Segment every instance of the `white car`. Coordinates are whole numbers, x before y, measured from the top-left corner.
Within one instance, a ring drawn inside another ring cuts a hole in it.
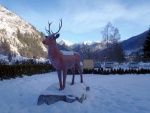
[[[105,68],[113,68],[114,67],[114,63],[112,62],[106,62],[105,64]]]
[[[94,68],[101,68],[101,63],[99,62],[95,62],[94,64]]]
[[[136,62],[130,62],[128,65],[129,68],[139,68],[139,64]]]

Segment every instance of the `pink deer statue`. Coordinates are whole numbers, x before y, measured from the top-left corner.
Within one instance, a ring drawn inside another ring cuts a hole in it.
[[[80,62],[81,60],[81,59],[80,55],[76,52],[70,51],[72,52],[65,51],[65,52],[58,49],[56,42],[56,40],[59,36],[59,32],[62,26],[62,20],[61,18],[59,26],[59,30],[55,33],[52,32],[52,29],[50,32],[50,26],[52,23],[53,22],[49,23],[48,21],[49,26],[49,30],[48,30],[45,28],[48,34],[50,34],[45,38],[47,39],[43,40],[43,44],[44,44],[48,46],[48,55],[52,65],[53,65],[53,67],[57,70],[59,81],[60,89],[58,90],[63,90],[65,88],[66,82],[67,70],[70,69],[71,69],[73,74],[71,86],[72,85],[74,84],[75,74],[75,69],[79,69],[78,70],[80,74],[80,82],[83,83],[82,71],[82,67]],[[61,75],[61,71],[63,72],[63,76]]]

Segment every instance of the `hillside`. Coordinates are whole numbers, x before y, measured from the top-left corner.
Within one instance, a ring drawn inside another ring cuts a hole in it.
[[[26,57],[31,58],[34,56],[35,56],[38,58],[45,58],[47,54],[47,50],[45,46],[42,43],[42,41],[44,38],[45,37],[43,33],[39,32],[36,28],[26,21],[14,13],[10,11],[6,8],[4,6],[0,5],[0,54],[7,55],[10,53],[14,55],[18,55]]]
[[[145,40],[146,38],[146,34],[147,36],[148,31],[146,31],[138,35],[132,37],[126,40],[121,43],[124,50],[125,51],[132,50],[136,50],[142,48]]]

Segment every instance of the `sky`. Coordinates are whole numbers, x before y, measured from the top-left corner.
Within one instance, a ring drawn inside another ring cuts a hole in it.
[[[139,34],[149,29],[150,25],[150,0],[0,0],[0,4],[1,4],[27,21],[31,24],[36,27],[36,29],[42,32],[46,35],[45,27],[48,28],[48,21],[53,22],[51,26],[52,31],[55,32],[58,30],[60,20],[62,17],[62,27],[60,31],[60,36],[59,40],[62,39],[66,40],[72,43],[77,43],[85,41],[102,41],[102,33],[101,33],[108,22],[111,22],[114,27],[119,29],[119,32],[121,36],[121,41],[127,39],[131,37]]]

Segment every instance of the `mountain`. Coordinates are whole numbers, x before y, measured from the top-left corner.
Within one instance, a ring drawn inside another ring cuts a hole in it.
[[[95,42],[91,41],[84,41],[81,43],[79,44],[87,45],[91,45]]]
[[[78,52],[83,58],[87,58],[87,59],[91,58],[96,59],[104,59],[104,57],[106,53],[105,51],[106,51],[106,44],[101,42],[99,42],[93,41],[95,42],[89,41],[83,41],[85,42],[73,44],[69,46],[67,41],[67,43],[64,42],[63,45],[59,46],[60,49],[68,50],[72,50]],[[142,54],[142,49],[144,42],[146,39],[146,38],[148,31],[146,31],[136,36],[134,36],[122,42],[121,43],[121,44],[123,48],[123,50],[127,56],[126,57],[132,56],[136,56],[137,54],[137,50],[139,54]],[[108,52],[109,50],[107,48],[107,50]],[[110,49],[111,49],[113,48],[108,48]]]
[[[144,42],[146,39],[146,38],[148,31],[146,31],[138,35],[132,37],[126,40],[121,43],[124,51],[135,50],[141,49],[143,46]]]
[[[31,58],[34,56],[38,58],[46,58],[47,56],[47,49],[42,43],[42,41],[45,37],[43,33],[39,31],[33,26],[25,20],[20,17],[14,13],[10,11],[6,8],[4,6],[0,5],[0,54],[7,55],[11,53],[11,54],[18,55],[25,57]],[[62,39],[62,40],[57,41],[58,45],[59,48],[65,50],[72,50],[78,52],[85,58],[91,58],[96,55],[99,56],[100,51],[104,50],[106,48],[106,44],[99,42],[83,41],[85,42],[73,44],[67,41]],[[147,32],[147,31],[144,32],[136,36],[134,36],[122,42],[121,43],[124,51],[136,50],[137,49],[142,48],[144,42],[146,38]]]
[[[74,45],[70,42],[63,39],[60,40],[56,42],[61,45],[71,46]]]
[[[58,41],[57,42],[59,49],[63,49],[62,48],[66,50],[71,50],[69,49],[74,50],[75,50],[80,47],[81,50],[85,48],[88,48],[96,50],[99,49],[103,49],[104,48],[104,44],[100,42],[96,41],[84,41],[80,43],[74,43],[74,44],[70,42],[63,39],[62,39]]]
[[[148,31],[146,31],[138,35],[132,37],[128,39],[121,42],[121,44],[123,48],[124,51],[128,51],[141,49],[143,46],[144,42],[146,39],[146,38]],[[73,49],[77,48],[79,46],[83,48],[90,48],[94,50],[98,50],[98,49],[102,50],[105,49],[105,45],[107,45],[101,42],[95,41],[84,41],[80,43],[73,44],[67,41],[63,40],[62,40],[59,42],[58,43],[63,46],[65,45],[67,47],[71,47]]]
[[[4,6],[0,5],[0,54],[4,54],[5,55],[9,54],[9,53],[26,57],[30,58],[34,56],[38,58],[45,58],[47,54],[47,50],[45,46],[42,43],[42,41],[44,38],[45,37],[43,33],[37,30],[36,29],[36,28],[26,21],[14,13],[10,11],[6,8]]]
[[[73,44],[69,42],[64,40],[59,40],[61,41],[57,41],[58,48],[62,50],[66,50],[68,51],[70,50],[78,52],[82,57],[86,59],[93,58],[98,55],[97,53],[105,48],[105,44],[101,43],[103,42],[93,41],[84,41],[80,43],[77,43]]]

